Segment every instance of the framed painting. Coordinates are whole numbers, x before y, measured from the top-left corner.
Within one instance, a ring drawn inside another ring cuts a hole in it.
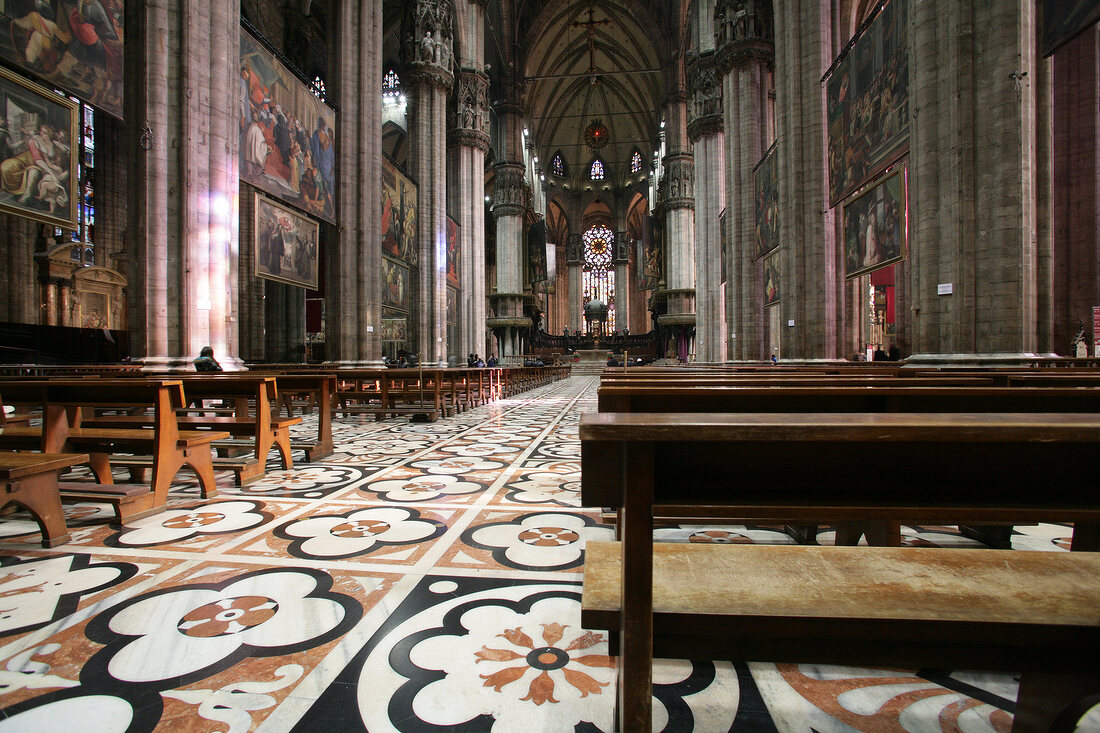
[[[780,301],[781,290],[780,289],[780,275],[779,270],[778,255],[776,255],[764,260],[763,271],[764,295],[763,304],[765,308],[777,305]]]
[[[447,287],[446,300],[445,321],[447,325],[457,325],[458,296],[458,292],[455,288]]]
[[[407,340],[407,318],[383,318],[381,321],[381,341],[403,342]]]
[[[0,34],[0,58],[53,86],[62,89],[112,115],[121,119],[123,111],[124,0],[8,0],[0,3],[0,14],[5,32]]]
[[[240,179],[289,204],[335,224],[335,113],[251,35],[242,29],[240,33],[240,48],[238,108],[240,145]]]
[[[846,270],[846,278],[850,279],[904,259],[907,242],[907,198],[906,171],[902,169],[888,177],[845,206],[843,215]]]
[[[0,66],[0,210],[70,230],[78,229],[78,197],[73,188],[78,185],[79,125],[79,107],[76,103],[5,69]]]
[[[447,280],[449,285],[456,288],[460,287],[459,274],[459,225],[454,219],[449,216],[447,218]]]
[[[418,254],[416,238],[417,226],[417,187],[409,178],[399,171],[395,165],[388,160],[383,159],[382,174],[382,219],[381,224],[383,253],[403,260],[413,266],[418,265]]]
[[[254,248],[255,274],[259,277],[313,290],[318,288],[318,242],[319,226],[316,222],[292,209],[259,194],[254,194]]]
[[[392,308],[407,312],[409,301],[409,268],[403,264],[383,256],[382,261],[382,299],[381,304],[386,307]]]
[[[834,69],[826,84],[830,205],[835,206],[861,186],[872,180],[900,158],[908,150],[909,132],[909,64],[907,30],[907,1],[890,0]]]
[[[755,205],[755,234],[756,256],[758,259],[779,247],[779,208],[778,185],[776,170],[777,163],[776,144],[773,143],[754,171]]]

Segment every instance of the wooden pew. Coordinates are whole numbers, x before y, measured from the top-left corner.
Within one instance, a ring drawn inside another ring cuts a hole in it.
[[[292,409],[285,398],[287,394],[304,394],[310,396],[311,405],[316,407],[318,412],[316,437],[313,441],[291,440],[291,447],[304,449],[308,461],[313,462],[332,454],[334,450],[332,434],[332,402],[336,387],[336,374],[332,372],[309,373],[310,372],[278,373],[258,372],[259,376],[275,376],[279,395],[283,396],[282,404],[287,407],[287,417],[293,417]]]
[[[1076,522],[1074,542],[1097,546],[1100,497],[1080,483],[1079,456],[1090,455],[1100,441],[1100,416],[1083,414],[693,414],[607,413],[581,416],[583,505],[620,507],[623,518],[622,543],[602,552],[596,543],[587,549],[582,624],[619,632],[620,711],[625,731],[650,731],[651,662],[654,654],[688,657],[708,651],[756,661],[784,661],[805,644],[811,661],[912,666],[983,666],[1029,672],[1095,673],[1100,641],[1100,555],[991,551],[947,550],[977,577],[960,594],[957,581],[968,576],[918,549],[725,546],[722,560],[702,559],[715,550],[704,545],[659,546],[655,562],[651,517],[725,515],[768,518],[854,520],[877,519],[938,520],[948,516]],[[1033,579],[1088,578],[1069,586],[1048,582],[1053,600],[1044,591],[1024,593],[1015,617],[984,614],[971,598],[989,590],[988,576],[1003,574],[1005,588],[1028,589]],[[823,577],[832,595],[843,597],[861,576],[843,574],[846,566],[867,567],[869,588],[847,617],[824,602],[822,593],[807,593],[805,584]],[[900,561],[898,553],[912,553],[915,576],[929,581],[894,604],[895,573],[883,576]],[[781,557],[791,557],[789,574],[759,577],[738,572],[738,550],[771,552],[756,563],[765,574]],[[1028,677],[1021,689],[1020,719],[1050,720],[1029,697],[1044,681]],[[619,599],[595,605],[595,587],[612,588],[622,582]],[[818,610],[807,617],[787,611],[794,596]],[[729,630],[734,641],[726,647],[712,637],[719,630]],[[727,613],[723,603],[747,593],[748,611],[731,602]],[[864,474],[885,477],[876,485],[858,479]],[[654,592],[671,576],[671,590]],[[1092,691],[1100,690],[1100,680],[1086,680]],[[1034,566],[1017,557],[1038,555]],[[757,633],[760,638],[747,646],[738,646]],[[661,627],[670,617],[681,626]],[[792,576],[805,583],[786,586]]]
[[[251,449],[252,457],[221,457],[213,461],[215,468],[233,470],[238,487],[256,480],[265,474],[267,457],[272,447],[276,449],[283,469],[293,468],[289,428],[303,421],[301,417],[272,417],[272,403],[277,403],[278,395],[275,377],[236,372],[230,373],[179,376],[189,400],[213,400],[232,401],[236,406],[232,415],[206,415],[205,409],[196,407],[192,411],[205,413],[201,415],[179,414],[177,420],[178,425],[193,430],[227,431],[231,439],[220,443],[224,446],[234,439],[238,439],[236,445]],[[85,420],[85,424],[100,428],[121,427],[147,427],[153,418],[147,415],[109,415]],[[143,469],[152,465],[148,458],[137,457],[116,461],[120,465],[130,466],[139,481]]]
[[[0,395],[14,402],[42,405],[43,423],[41,427],[7,427],[0,429],[0,447],[7,449],[37,449],[47,453],[86,453],[98,483],[62,482],[60,486],[62,499],[110,503],[114,508],[118,519],[123,522],[164,511],[171,482],[182,465],[189,465],[198,476],[203,498],[217,496],[210,443],[230,436],[226,431],[179,430],[175,411],[186,403],[181,380],[127,378],[86,380],[0,380]],[[99,408],[146,409],[152,407],[154,420],[148,428],[86,428],[82,423],[86,410]],[[115,485],[111,473],[111,458],[122,460],[122,452],[150,457],[153,470],[150,485]]]
[[[43,547],[52,547],[68,542],[70,537],[64,517],[58,483],[58,471],[91,460],[87,454],[67,453],[0,452],[0,488],[3,492],[3,505],[16,504],[24,507],[32,516],[40,528]]]
[[[338,384],[335,412],[374,414],[376,420],[401,414],[420,415],[433,422],[445,413],[441,381],[438,368],[377,368],[372,369],[345,369],[337,372]]]

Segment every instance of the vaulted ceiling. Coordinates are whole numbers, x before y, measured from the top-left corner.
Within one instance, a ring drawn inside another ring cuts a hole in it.
[[[530,22],[519,29],[526,90],[526,116],[541,169],[549,175],[550,161],[559,151],[566,162],[570,186],[585,186],[592,159],[598,155],[606,170],[605,186],[619,187],[638,177],[630,174],[630,163],[635,150],[642,154],[642,176],[650,171],[658,140],[666,87],[663,63],[669,43],[663,13],[646,5],[618,0],[563,0],[544,4],[535,14],[530,6],[523,9]],[[585,129],[598,120],[608,129],[608,143],[597,151],[585,141]]]

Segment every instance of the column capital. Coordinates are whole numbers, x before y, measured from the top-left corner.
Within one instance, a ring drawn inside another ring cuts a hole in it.
[[[727,74],[733,67],[759,62],[774,67],[774,34],[772,0],[717,0],[714,13],[715,41],[717,50],[716,61],[722,72]]]
[[[494,164],[494,187],[491,205],[491,212],[495,217],[516,216],[521,216],[527,211],[530,195],[530,190],[525,180],[525,169],[522,163],[507,161]]]
[[[691,99],[687,132],[690,141],[695,142],[704,135],[721,132],[723,128],[722,105],[722,88],[719,82],[716,60],[716,52],[706,51],[693,57],[687,67],[688,88]]]
[[[666,210],[683,209],[694,209],[694,156],[688,153],[678,153],[663,157],[663,161],[665,172],[660,184],[660,197]]]
[[[405,59],[411,72],[410,77],[414,83],[429,84],[449,90],[453,84],[454,77],[451,71],[453,64],[453,36],[452,9],[450,0],[416,0],[407,4],[402,26],[404,38],[403,48]]]
[[[461,69],[456,80],[456,102],[448,141],[449,145],[463,145],[487,151],[490,143],[489,129],[490,125],[488,92],[489,88],[489,77],[482,71],[471,69]]]

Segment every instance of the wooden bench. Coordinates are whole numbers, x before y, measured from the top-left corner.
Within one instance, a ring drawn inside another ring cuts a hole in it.
[[[1031,622],[1027,627],[976,612],[969,598],[986,587],[979,576],[961,597],[949,590],[929,593],[934,600],[926,617],[892,616],[887,608],[893,585],[881,578],[851,618],[837,617],[822,600],[822,620],[798,618],[783,625],[733,607],[731,627],[712,622],[707,610],[733,591],[771,593],[774,585],[786,591],[770,613],[782,617],[792,599],[821,599],[821,594],[736,572],[737,545],[721,547],[723,561],[694,560],[713,550],[655,549],[678,557],[666,573],[664,560],[654,561],[653,516],[738,516],[799,520],[863,521],[868,519],[941,520],[946,517],[1075,521],[1074,543],[1096,548],[1100,498],[1080,483],[1079,456],[1091,454],[1100,442],[1100,415],[1072,414],[696,414],[607,413],[581,416],[583,505],[619,507],[622,513],[622,543],[602,552],[595,543],[586,550],[583,624],[620,632],[620,710],[625,731],[649,731],[650,672],[655,640],[674,644],[658,652],[686,658],[710,650],[746,649],[731,658],[778,662],[799,649],[803,638],[787,643],[782,635],[804,627],[811,660],[821,662],[923,666],[934,658],[939,666],[980,665],[1030,672],[1050,672],[1038,660],[1054,661],[1054,670],[1095,674],[1100,631],[1099,556],[1081,552],[1079,565],[1058,553],[1035,553],[1045,565],[1028,574],[1011,575],[1020,552],[949,550],[962,564],[973,551],[980,571],[1004,570],[1006,585],[1024,589],[1032,576],[1056,578],[1068,567],[1088,578],[1082,608],[1090,609],[1091,620],[1083,624],[1069,612],[1081,597],[1076,586],[1059,586],[1054,606],[1067,615],[1045,617],[1046,595],[1026,593],[1032,604],[1019,612]],[[927,549],[764,547],[754,551],[801,551],[789,577],[836,579],[829,592],[843,597],[852,581],[832,565],[846,552],[890,566],[898,553],[924,553]],[[723,646],[705,635],[724,628],[762,635],[756,646]],[[698,644],[676,630],[657,629],[652,609],[677,615],[687,630],[699,629]],[[595,584],[616,586],[621,578],[621,602],[595,606]],[[918,656],[935,648],[936,629],[957,625],[936,656]],[[1028,682],[1022,689],[1018,720],[1032,715]],[[650,581],[672,576],[673,590],[656,595]],[[894,638],[896,657],[874,652]],[[970,654],[974,643],[988,645],[990,653]],[[968,575],[957,570],[945,572],[943,582]],[[885,477],[879,484],[859,480],[864,474]],[[933,592],[941,577],[928,570]],[[730,567],[722,574],[707,562]],[[608,559],[621,557],[622,572]]]
[[[330,455],[334,452],[332,433],[332,402],[336,387],[336,375],[331,372],[320,372],[316,373],[302,372],[272,374],[265,372],[259,372],[264,376],[275,376],[281,403],[287,410],[287,417],[293,417],[292,407],[286,397],[290,395],[308,395],[311,407],[317,408],[317,430],[315,439],[311,441],[302,439],[296,440],[292,438],[290,447],[305,450],[307,461],[313,462]]]
[[[1023,672],[1012,731],[1048,731],[1066,708],[1088,695],[1100,692],[1100,582],[1100,556],[1090,554],[925,548],[859,548],[661,543],[652,546],[652,586],[644,576],[646,563],[627,558],[620,543],[592,542],[586,547],[581,626],[612,632],[612,653],[619,656],[620,694],[617,708],[624,732],[650,731],[652,658],[714,659],[940,669],[963,668]],[[1084,708],[1065,715],[1068,732]]]
[[[441,379],[436,368],[367,369],[340,370],[337,374],[338,382],[335,411],[347,414],[360,413],[374,414],[376,420],[403,414],[418,416],[433,422],[445,413]]]
[[[68,453],[0,452],[0,488],[3,492],[3,506],[17,504],[23,507],[31,514],[41,531],[43,547],[52,547],[68,542],[70,537],[64,518],[58,484],[58,472],[71,466],[88,462],[90,457],[86,454]]]
[[[43,423],[42,427],[16,427],[0,429],[0,447],[7,449],[37,449],[47,453],[87,453],[97,483],[61,482],[61,499],[77,501],[96,501],[112,504],[119,520],[123,522],[164,511],[170,484],[181,467],[189,465],[197,475],[203,498],[217,496],[210,443],[230,437],[228,432],[205,430],[179,430],[175,411],[186,403],[181,380],[124,378],[120,379],[26,381],[0,379],[0,394],[15,402],[42,405]],[[82,422],[86,409],[153,409],[153,420],[149,427],[111,428],[83,427]],[[127,460],[120,454],[134,454],[147,457],[153,470],[150,485],[115,485],[111,471],[111,461]]]

